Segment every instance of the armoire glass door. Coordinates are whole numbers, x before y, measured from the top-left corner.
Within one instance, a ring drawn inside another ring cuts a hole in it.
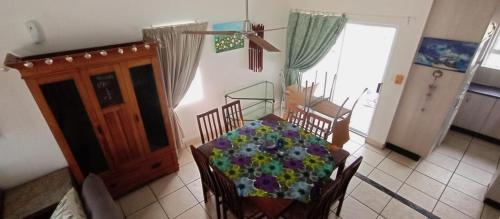
[[[150,150],[153,151],[167,146],[169,143],[162,112],[154,74],[153,66],[149,63],[144,65],[136,66],[129,68],[130,76],[143,123],[147,138]]]
[[[86,111],[74,80],[70,79],[61,81],[53,82],[39,85],[46,101],[52,112],[79,167],[84,177],[89,173],[100,173],[108,170],[108,166],[99,142],[93,128],[92,124]]]

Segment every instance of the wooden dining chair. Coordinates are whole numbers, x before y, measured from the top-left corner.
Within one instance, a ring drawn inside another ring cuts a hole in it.
[[[341,176],[334,181],[330,180],[322,186],[317,194],[320,194],[316,197],[312,197],[312,200],[307,204],[300,202],[295,202],[282,216],[288,219],[327,219],[330,213],[330,208],[336,201],[340,201],[337,208],[336,215],[339,216],[345,196],[347,190],[347,186],[359,167],[362,161],[362,157],[357,158],[347,169],[343,171]]]
[[[336,215],[339,216],[342,208],[343,202],[344,201],[348,186],[352,178],[359,168],[364,157],[360,156],[349,166],[342,172],[340,179],[340,193],[336,194],[336,198],[339,202],[336,212]]]
[[[306,130],[314,134],[315,135],[325,139],[326,140],[330,134],[331,133],[332,121],[329,119],[313,113],[308,113],[308,115],[306,121]]]
[[[240,100],[237,100],[222,106],[222,111],[224,124],[226,131],[227,132],[243,126],[244,121],[241,106]]]
[[[287,110],[287,118],[286,120],[290,123],[294,124],[304,129],[306,129],[307,122],[307,118],[308,116],[306,112],[298,107],[299,106],[290,106]]]
[[[208,194],[210,190],[214,194],[215,200],[216,209],[217,217],[220,218],[221,214],[220,210],[221,196],[215,181],[212,170],[210,168],[209,164],[209,160],[204,156],[200,150],[196,148],[192,145],[190,145],[191,152],[199,171],[202,184],[202,188],[204,200],[206,204],[208,201]]]
[[[233,180],[230,179],[225,176],[224,173],[217,169],[217,167],[212,166],[214,178],[222,199],[222,214],[224,219],[228,218],[227,217],[227,211],[229,211],[238,219],[251,218],[258,217],[256,216],[263,214],[254,208],[252,203],[246,201],[246,199],[239,196],[235,185]]]
[[[201,138],[203,144],[217,138],[223,134],[223,129],[221,125],[219,114],[219,112],[217,108],[216,108],[202,114],[197,115],[197,121]]]

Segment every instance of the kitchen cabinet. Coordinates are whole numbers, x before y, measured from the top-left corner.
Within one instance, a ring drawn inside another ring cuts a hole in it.
[[[490,112],[480,132],[482,134],[498,139],[500,139],[500,100],[497,100]]]
[[[480,133],[482,129],[492,108],[495,104],[497,98],[486,96],[479,94],[468,92],[465,97],[453,123],[453,125],[469,130]]]

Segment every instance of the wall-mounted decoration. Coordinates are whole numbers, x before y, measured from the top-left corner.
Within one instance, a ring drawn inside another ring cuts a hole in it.
[[[262,47],[251,41],[249,43],[249,69],[254,71],[255,72],[262,72],[263,68],[263,51]],[[264,34],[263,29],[264,31],[264,25],[262,24],[252,24],[252,30],[256,32],[259,37],[264,38]]]
[[[244,46],[244,40],[243,35],[239,34],[234,34],[236,35],[215,35],[214,38],[215,47],[216,53],[218,53],[237,49],[245,47]],[[240,21],[241,22],[234,22],[218,23],[213,25],[213,30],[216,31],[241,31],[243,28],[244,22]]]
[[[427,66],[443,69],[461,72],[466,72],[472,60],[478,46],[478,44],[476,43],[459,41],[442,39],[424,37],[421,44],[420,48],[416,57],[415,63]]]

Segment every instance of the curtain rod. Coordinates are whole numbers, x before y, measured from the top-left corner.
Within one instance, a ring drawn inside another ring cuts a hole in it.
[[[398,18],[402,18],[410,20],[411,19],[416,19],[415,17],[409,16],[389,15],[368,14],[354,13],[339,12],[323,11],[313,10],[303,9],[292,9],[291,12],[303,13],[310,14],[326,15],[333,16],[339,16],[343,15],[348,16],[362,16],[381,17]]]
[[[155,25],[152,24],[147,28],[154,29],[168,27],[175,27],[189,25],[193,24],[197,24],[208,23],[207,21],[203,21],[195,20],[193,21],[187,21],[180,23],[163,24],[159,24]]]

